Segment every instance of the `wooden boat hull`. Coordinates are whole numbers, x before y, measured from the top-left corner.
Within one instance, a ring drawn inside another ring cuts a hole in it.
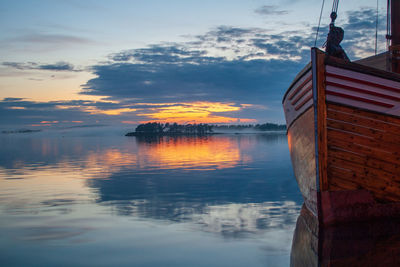
[[[400,216],[400,76],[395,74],[328,57],[318,49],[312,49],[312,62],[298,75],[285,95],[283,102],[288,129],[288,140],[294,172],[307,207],[323,224],[332,224],[342,222],[387,217]]]

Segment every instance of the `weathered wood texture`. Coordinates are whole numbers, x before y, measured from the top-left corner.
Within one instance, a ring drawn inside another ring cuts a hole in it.
[[[288,130],[288,141],[291,157],[293,169],[301,192],[308,208],[317,216],[316,181],[316,173],[315,169],[316,165],[315,156],[315,146],[314,123],[314,111],[311,106],[307,111],[297,118]]]
[[[332,103],[327,103],[327,127],[328,149],[328,170],[329,182],[328,191],[351,190],[357,190],[361,189],[368,190],[378,202],[396,202],[400,201],[400,118],[385,115],[344,106]]]

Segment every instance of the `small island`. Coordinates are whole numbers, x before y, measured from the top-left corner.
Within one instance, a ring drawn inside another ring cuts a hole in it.
[[[8,134],[25,133],[32,133],[41,132],[41,130],[39,129],[31,130],[33,129],[21,129],[17,130],[4,130],[3,129],[2,134]]]
[[[252,125],[253,124],[245,125],[223,125],[195,124],[160,123],[154,122],[148,122],[150,123],[141,124],[137,126],[134,132],[129,132],[124,136],[173,136],[194,135],[198,136],[216,134],[227,133],[231,133],[233,130],[236,134],[237,132],[249,130],[255,132],[278,131],[286,131],[286,125],[283,125],[271,123],[260,124]]]
[[[125,135],[128,136],[167,136],[190,135],[204,135],[213,133],[212,129],[212,125],[204,124],[187,124],[183,125],[175,123],[167,123],[163,124],[163,123],[150,122],[145,124],[141,124],[136,127],[135,132],[130,132]]]

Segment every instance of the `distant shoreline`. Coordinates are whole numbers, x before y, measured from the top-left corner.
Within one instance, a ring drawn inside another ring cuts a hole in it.
[[[220,134],[224,134],[222,133],[206,133],[200,134],[192,133],[194,134],[186,133],[149,133],[133,132],[129,132],[124,136],[138,136],[143,137],[148,136],[152,137],[157,136],[157,137],[166,136],[206,136]]]
[[[260,124],[254,125],[223,125],[195,124],[159,123],[155,122],[149,122],[138,125],[134,132],[129,132],[124,136],[147,136],[151,137],[158,136],[205,136],[219,134],[256,134],[272,132],[281,132],[286,131],[286,125],[282,125],[271,123]]]
[[[254,134],[267,134],[274,133],[285,134],[286,132],[287,131],[279,130],[272,130],[270,131],[265,131],[249,132],[245,131],[241,132],[239,131],[225,132],[216,132],[200,134],[180,133],[147,133],[129,132],[124,135],[126,136],[147,137],[165,137],[163,136],[170,137],[176,137],[180,136],[197,137],[205,136],[218,135],[226,135],[233,134],[237,135]]]

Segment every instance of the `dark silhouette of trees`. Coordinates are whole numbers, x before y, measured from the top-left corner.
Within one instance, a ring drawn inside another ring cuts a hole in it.
[[[205,135],[214,133],[213,129],[220,130],[228,129],[229,130],[235,130],[254,129],[260,131],[282,131],[286,130],[286,125],[282,125],[278,124],[270,123],[251,125],[222,125],[196,124],[188,124],[166,123],[148,122],[150,123],[141,124],[136,127],[135,132],[131,132],[125,135],[130,136],[147,136],[180,135]]]
[[[175,123],[172,124],[168,123],[162,124],[164,123],[148,122],[150,123],[141,124],[136,127],[135,132],[129,133],[126,135],[185,135],[204,135],[212,133],[212,126],[207,124],[188,124],[182,125]]]
[[[273,123],[266,123],[262,124],[258,124],[254,125],[250,124],[246,125],[212,125],[212,128],[221,130],[225,129],[232,130],[236,130],[253,129],[263,131],[282,131],[286,130],[286,125],[277,124]]]

